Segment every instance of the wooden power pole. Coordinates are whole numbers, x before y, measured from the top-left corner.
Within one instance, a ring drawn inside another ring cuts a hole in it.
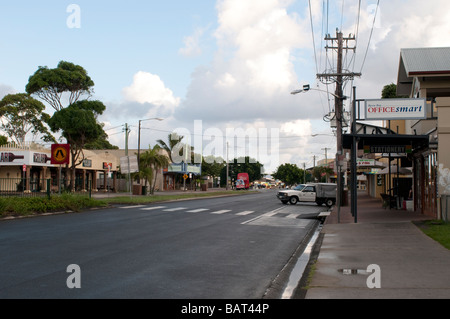
[[[337,142],[336,165],[335,169],[337,173],[338,209],[340,208],[342,196],[342,175],[340,170],[338,167],[343,159],[342,138],[342,128],[344,111],[343,110],[343,101],[347,98],[343,96],[343,88],[344,82],[352,79],[357,76],[361,76],[362,73],[344,72],[343,67],[343,55],[344,51],[352,50],[355,51],[357,47],[349,47],[349,41],[354,41],[356,37],[350,36],[344,39],[342,32],[336,29],[336,37],[332,38],[329,34],[325,38],[326,41],[332,41],[332,46],[325,46],[327,50],[331,49],[337,51],[337,62],[336,73],[332,72],[329,73],[317,74],[317,78],[326,80],[328,82],[336,82],[335,99],[336,132]]]

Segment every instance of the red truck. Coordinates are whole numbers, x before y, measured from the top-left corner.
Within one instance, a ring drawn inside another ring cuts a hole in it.
[[[237,190],[242,189],[249,189],[250,185],[249,181],[249,177],[248,173],[239,173],[237,176],[236,184],[236,188]]]

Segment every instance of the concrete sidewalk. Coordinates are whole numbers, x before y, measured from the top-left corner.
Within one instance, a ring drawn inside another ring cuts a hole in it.
[[[442,299],[450,299],[450,251],[424,234],[412,221],[426,220],[431,218],[414,212],[382,208],[381,200],[369,198],[366,194],[358,193],[358,217],[356,225],[348,207],[342,207],[340,211],[339,222],[336,207],[327,218],[321,233],[322,242],[312,279],[306,294],[306,299]],[[368,266],[374,264],[379,266],[379,270],[367,272]],[[368,284],[376,283],[378,278],[381,288],[369,288]]]

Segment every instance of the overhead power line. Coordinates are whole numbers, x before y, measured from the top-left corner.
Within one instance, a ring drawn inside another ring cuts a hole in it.
[[[315,60],[316,69],[316,73],[319,73],[318,65],[318,61],[317,57],[315,41],[314,28],[313,17],[312,15],[311,0],[309,0],[309,8],[310,18],[311,26],[312,36],[314,52]]]
[[[380,1],[381,0],[378,0],[374,16],[371,30],[369,38],[368,43],[364,57],[360,72],[362,73],[363,68],[365,64],[365,63],[368,53],[369,50],[372,37],[375,25],[378,12]]]

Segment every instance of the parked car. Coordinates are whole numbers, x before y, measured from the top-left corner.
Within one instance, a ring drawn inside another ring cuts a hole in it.
[[[329,207],[333,206],[336,202],[337,192],[337,185],[330,183],[316,183],[314,184],[308,184],[304,185],[301,189],[283,190],[277,193],[277,198],[284,204],[290,203],[290,204],[294,205],[300,202],[316,202],[318,206],[325,204]]]

